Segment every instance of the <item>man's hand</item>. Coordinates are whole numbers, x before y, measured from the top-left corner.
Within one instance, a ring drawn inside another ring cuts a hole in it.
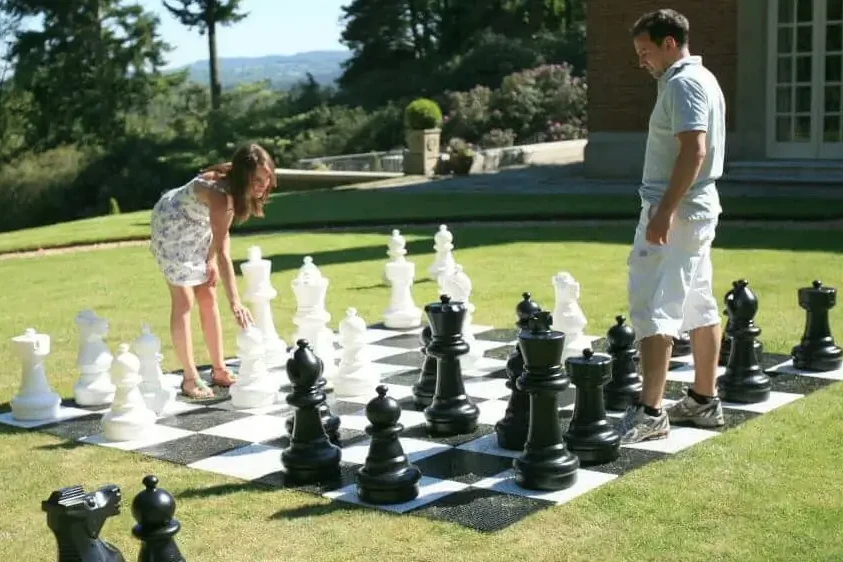
[[[672,225],[673,217],[673,213],[663,211],[659,208],[649,221],[646,230],[646,238],[649,243],[656,245],[663,245],[667,243],[670,229]]]

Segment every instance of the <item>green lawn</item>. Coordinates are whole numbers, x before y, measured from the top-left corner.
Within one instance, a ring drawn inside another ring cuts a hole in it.
[[[373,189],[348,189],[279,193],[273,197],[265,218],[251,221],[237,229],[242,233],[283,229],[295,229],[339,225],[399,224],[416,222],[491,219],[523,220],[528,219],[636,218],[640,206],[633,189],[628,196],[608,195],[522,195],[510,193],[416,193],[385,188]],[[55,225],[0,234],[0,253],[103,242],[146,239],[149,232],[149,210],[133,213],[74,221]],[[772,219],[813,220],[843,217],[841,205],[819,199],[753,198],[723,196],[724,220],[757,220]]]
[[[838,473],[843,449],[843,385],[837,384],[664,461],[649,465],[568,504],[545,511],[499,533],[485,536],[459,527],[420,518],[338,508],[311,494],[265,490],[239,481],[101,447],[68,444],[49,436],[2,427],[4,450],[0,504],[0,560],[54,560],[55,547],[39,505],[54,488],[79,483],[91,488],[110,481],[123,487],[126,509],[105,526],[104,536],[118,545],[129,560],[137,558],[138,544],[131,536],[131,499],[141,488],[142,476],[153,472],[177,498],[182,531],[177,539],[187,560],[312,561],[369,560],[599,560],[604,561],[687,560],[830,560],[843,558],[843,482]],[[110,346],[136,338],[144,322],[163,338],[166,367],[174,366],[168,335],[168,294],[144,246],[5,261],[0,269],[0,311],[0,356],[7,358],[7,368],[0,375],[0,402],[7,402],[18,389],[19,369],[11,354],[10,339],[31,326],[52,336],[52,353],[47,362],[50,379],[63,395],[71,396],[78,343],[73,315],[90,306],[111,322]],[[591,333],[603,334],[625,307],[625,263],[632,232],[624,227],[581,228],[548,226],[523,228],[462,227],[455,230],[456,256],[473,280],[476,323],[511,326],[521,291],[530,291],[545,308],[553,306],[552,274],[568,270],[582,283],[582,300]],[[761,299],[757,321],[767,350],[786,353],[801,335],[805,314],[797,305],[796,290],[818,277],[833,285],[839,270],[836,239],[824,233],[746,229],[723,226],[714,253],[717,295],[724,295],[733,279],[746,277]],[[232,248],[241,259],[250,245],[259,244],[275,266],[272,281],[280,294],[273,307],[280,335],[290,341],[295,302],[289,285],[307,252],[331,281],[327,302],[334,329],[348,306],[356,307],[369,322],[377,322],[388,301],[388,289],[381,284],[389,227],[377,232],[270,234],[237,237]],[[432,229],[407,228],[409,252],[419,271],[414,295],[419,305],[436,299],[436,289],[424,273],[432,260]],[[233,354],[235,329],[225,309],[227,351]],[[843,335],[840,311],[832,311],[832,330]],[[200,362],[206,358],[198,339],[196,349]]]

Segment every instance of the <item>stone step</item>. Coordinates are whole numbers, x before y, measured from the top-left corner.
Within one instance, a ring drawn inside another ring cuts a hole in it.
[[[757,183],[799,185],[808,185],[817,187],[826,186],[838,188],[843,188],[843,160],[770,160],[766,161],[737,161],[727,163],[723,180],[728,182],[741,183]]]

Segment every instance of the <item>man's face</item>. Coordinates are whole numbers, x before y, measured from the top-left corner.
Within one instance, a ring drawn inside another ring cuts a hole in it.
[[[634,47],[638,57],[640,67],[645,69],[656,79],[660,78],[675,59],[677,50],[675,40],[671,37],[666,37],[660,46],[653,42],[647,32],[634,37]]]

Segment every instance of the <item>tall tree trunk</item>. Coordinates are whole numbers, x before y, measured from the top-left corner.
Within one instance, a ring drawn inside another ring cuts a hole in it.
[[[215,2],[209,2],[206,22],[207,28],[209,47],[209,54],[211,101],[212,109],[215,111],[219,109],[221,104],[221,87],[218,70],[218,62],[216,44],[216,31]]]

